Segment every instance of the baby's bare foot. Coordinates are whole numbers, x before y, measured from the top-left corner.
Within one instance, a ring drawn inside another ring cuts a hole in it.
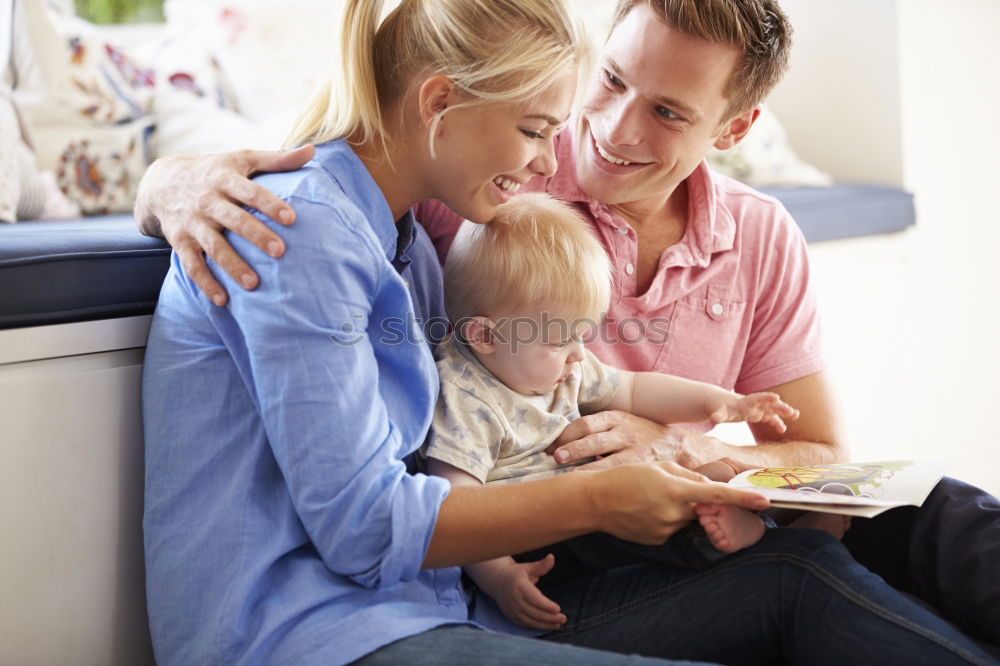
[[[843,538],[851,523],[851,517],[837,514],[822,513],[816,512],[807,512],[795,520],[788,524],[789,527],[818,529],[829,533],[839,540]]]
[[[700,523],[714,546],[721,551],[729,553],[745,548],[757,542],[764,534],[765,526],[761,519],[754,513],[737,507],[726,505],[696,505],[695,510],[698,515]]]

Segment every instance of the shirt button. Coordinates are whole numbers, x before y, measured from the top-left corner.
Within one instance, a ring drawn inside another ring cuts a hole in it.
[[[634,265],[630,263],[626,265],[625,269],[626,273],[630,276],[634,274],[635,270]]]
[[[625,226],[618,226],[617,228],[616,226],[616,231],[621,235],[627,235],[628,233],[628,228]]]
[[[724,308],[722,304],[717,302],[711,306],[711,311],[713,315],[718,316],[723,315]]]

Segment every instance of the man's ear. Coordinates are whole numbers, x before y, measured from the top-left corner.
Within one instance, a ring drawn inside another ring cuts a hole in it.
[[[432,127],[443,112],[447,109],[454,90],[454,85],[450,78],[442,75],[435,75],[425,80],[418,90],[418,101],[421,123],[427,128]]]
[[[760,107],[756,107],[735,117],[727,122],[722,132],[713,144],[715,148],[722,150],[726,150],[731,148],[738,144],[747,134],[759,116],[761,111]]]
[[[496,348],[496,343],[493,330],[495,325],[493,321],[486,317],[482,316],[474,316],[462,323],[462,333],[465,341],[473,350],[480,354],[493,354]]]

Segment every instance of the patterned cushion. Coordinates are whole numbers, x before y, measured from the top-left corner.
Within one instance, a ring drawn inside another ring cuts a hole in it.
[[[335,39],[333,4],[326,0],[166,0],[164,8],[167,19],[167,43],[155,58],[156,82],[156,106],[159,124],[156,150],[159,156],[179,152],[213,152],[244,148],[277,149],[287,137],[296,116],[331,66],[331,44]]]
[[[34,144],[39,167],[56,173],[60,189],[88,214],[130,211],[137,184],[149,161],[148,143],[153,129],[151,110],[153,80],[150,72],[137,64],[122,51],[106,41],[94,26],[72,15],[57,15],[42,2],[17,3],[23,9],[16,15],[15,48],[17,71],[15,97],[32,127]]]

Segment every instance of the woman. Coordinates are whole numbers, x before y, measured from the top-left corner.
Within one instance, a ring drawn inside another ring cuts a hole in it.
[[[594,530],[646,543],[660,542],[692,517],[693,502],[731,503],[760,509],[763,499],[713,484],[672,464],[633,466],[506,487],[449,489],[445,480],[407,473],[405,459],[424,441],[438,384],[430,352],[408,322],[441,314],[440,276],[427,240],[408,213],[412,203],[435,197],[472,221],[485,221],[528,177],[553,173],[552,135],[569,114],[582,49],[562,4],[551,0],[406,0],[380,24],[381,0],[347,2],[341,72],[298,122],[292,141],[319,143],[315,160],[299,171],[259,179],[296,211],[297,224],[283,233],[287,254],[279,263],[252,252],[248,243],[233,239],[261,276],[261,287],[250,293],[234,288],[228,309],[215,308],[173,260],[151,329],[143,381],[147,456],[145,533],[151,630],[158,663],[562,663],[618,663],[626,657],[474,630],[455,565],[528,550]],[[647,569],[571,582],[582,600],[569,615],[571,625],[554,639],[594,644],[594,634],[606,636],[608,649],[665,656],[699,653],[681,638],[709,635],[757,660],[778,655],[820,664],[862,644],[870,654],[943,663],[972,655],[958,637],[902,604],[890,589],[850,561],[839,544],[817,536],[780,549],[780,556],[741,559],[731,572],[762,586],[743,598],[721,597],[719,618],[683,618],[685,594],[702,594],[690,573]],[[826,615],[847,607],[861,616],[856,636],[826,635],[815,631]]]

